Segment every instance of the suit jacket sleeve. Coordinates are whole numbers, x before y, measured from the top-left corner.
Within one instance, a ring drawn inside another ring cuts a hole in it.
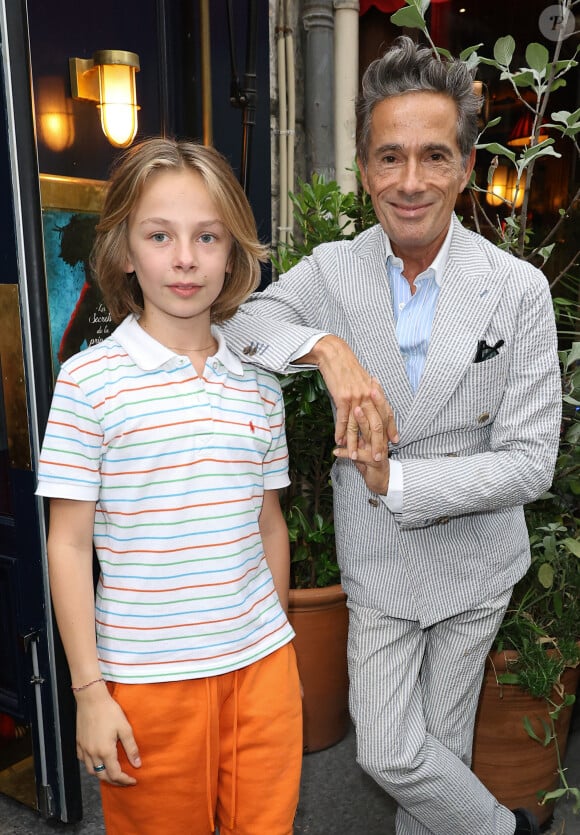
[[[221,325],[227,344],[235,353],[257,365],[279,373],[302,370],[304,366],[297,367],[290,364],[291,359],[308,340],[316,336],[322,336],[329,331],[321,329],[321,311],[325,306],[319,272],[315,259],[307,256],[280,279],[261,292],[254,293],[233,318]]]

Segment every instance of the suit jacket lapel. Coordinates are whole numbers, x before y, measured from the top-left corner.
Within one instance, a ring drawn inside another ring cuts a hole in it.
[[[377,225],[375,237],[363,247],[357,247],[356,240],[352,252],[359,265],[358,272],[360,277],[358,281],[356,265],[346,270],[340,270],[341,292],[346,309],[351,310],[352,334],[349,342],[362,363],[380,382],[398,421],[402,425],[412,405],[413,393],[408,380],[404,362],[398,347],[391,297],[386,268],[386,255],[383,230]]]
[[[478,340],[482,338],[500,298],[506,277],[507,269],[491,263],[472,236],[454,219],[454,231],[443,283],[437,305],[425,367],[401,439],[401,443],[411,442],[417,438],[445,405],[460,383],[463,376],[474,359]]]

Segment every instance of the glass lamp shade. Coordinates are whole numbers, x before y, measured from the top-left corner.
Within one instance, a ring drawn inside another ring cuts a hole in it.
[[[93,61],[99,72],[99,106],[101,113],[101,124],[103,132],[111,144],[119,148],[127,148],[134,139],[137,132],[137,92],[135,84],[135,75],[139,69],[139,56],[134,53],[115,49],[103,49],[93,54]]]
[[[101,50],[94,53],[92,59],[88,59],[73,57],[69,58],[69,66],[72,98],[82,100],[96,102],[101,112],[101,123],[103,131],[111,144],[123,148],[127,147],[132,143],[137,131],[137,106],[135,75],[140,70],[139,57],[136,53],[120,50]]]
[[[512,204],[513,208],[520,208],[523,202],[526,180],[526,175],[524,171],[518,184],[516,170],[506,165],[498,165],[493,175],[492,181],[488,186],[486,194],[486,202],[490,205],[496,207],[506,203]]]
[[[131,144],[136,135],[138,122],[137,117],[136,90],[135,79],[136,67],[120,64],[104,64],[99,65],[100,108],[102,128],[110,143],[118,147],[125,148]]]

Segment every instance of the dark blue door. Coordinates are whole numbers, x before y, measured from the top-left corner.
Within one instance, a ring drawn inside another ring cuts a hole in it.
[[[38,809],[44,817],[72,821],[81,817],[80,783],[74,743],[74,708],[61,649],[53,626],[47,584],[45,550],[45,507],[35,496],[36,464],[52,386],[46,294],[43,264],[42,231],[26,26],[25,0],[0,0],[0,194],[0,217],[2,233],[0,245],[0,790]]]

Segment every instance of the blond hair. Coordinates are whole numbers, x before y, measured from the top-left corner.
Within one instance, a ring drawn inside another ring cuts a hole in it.
[[[268,248],[259,242],[254,216],[248,200],[229,163],[216,149],[193,142],[161,138],[151,138],[132,147],[119,159],[112,170],[91,256],[91,265],[106,305],[114,322],[121,322],[130,312],[140,316],[143,311],[143,297],[136,275],[126,273],[124,268],[128,257],[128,217],[137,203],[150,176],[161,171],[190,170],[200,175],[223,223],[233,239],[229,271],[221,292],[211,308],[211,321],[217,323],[223,322],[232,317],[239,306],[258,285],[260,277],[260,263],[268,259]]]

